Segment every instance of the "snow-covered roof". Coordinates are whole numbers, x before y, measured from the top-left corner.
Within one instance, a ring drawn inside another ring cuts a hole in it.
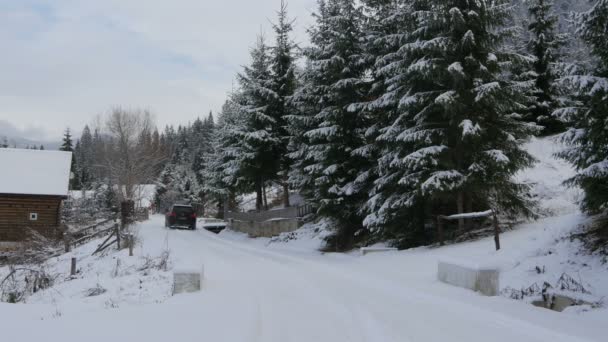
[[[68,192],[72,154],[71,152],[0,148],[0,194],[15,194],[38,195],[67,196]]]

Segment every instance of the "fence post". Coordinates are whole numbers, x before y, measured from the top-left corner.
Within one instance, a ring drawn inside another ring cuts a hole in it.
[[[71,250],[71,236],[69,232],[66,232],[64,235],[64,245],[65,253],[69,253]]]
[[[441,216],[437,216],[437,229],[438,239],[441,247],[442,246],[444,245],[443,226],[443,221]]]
[[[117,249],[120,250],[121,248],[121,244],[120,229],[120,225],[116,224],[115,227],[116,241],[117,245]]]
[[[496,213],[495,211],[493,214],[494,233],[494,237],[496,249],[497,251],[500,250],[501,246],[500,245],[500,236],[499,238],[500,230],[499,224]]]
[[[73,257],[71,259],[71,265],[70,274],[71,276],[75,276],[76,274],[76,259],[77,258]]]
[[[129,256],[133,256],[134,238],[133,233],[129,233],[127,236],[128,240],[129,252]]]

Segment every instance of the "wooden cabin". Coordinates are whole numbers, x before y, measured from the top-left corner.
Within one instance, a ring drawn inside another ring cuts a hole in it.
[[[68,152],[0,148],[0,243],[23,241],[26,236],[26,230],[32,229],[47,237],[55,237],[59,235],[59,229],[61,225],[61,205],[63,200],[67,198],[68,194],[72,153]]]

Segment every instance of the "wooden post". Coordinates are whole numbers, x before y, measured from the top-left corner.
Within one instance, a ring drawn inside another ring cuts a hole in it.
[[[496,249],[497,251],[500,250],[500,236],[499,238],[500,230],[499,225],[496,213],[494,211],[493,215],[494,231],[494,237]]]
[[[457,214],[463,214],[464,212],[464,195],[462,191],[457,194]],[[464,229],[465,222],[464,218],[460,218],[459,220],[458,218],[458,229],[460,234],[462,234],[463,233],[465,228]]]
[[[444,245],[443,226],[443,220],[441,216],[437,216],[437,233],[440,246],[442,246]]]
[[[290,207],[290,200],[289,185],[287,181],[285,180],[283,184],[283,202],[284,208],[286,208]]]
[[[268,206],[266,190],[266,186],[264,182],[262,183],[263,195],[263,205],[264,211],[268,211],[269,207]]]
[[[77,258],[73,257],[71,259],[71,267],[70,274],[71,276],[75,276],[76,274],[76,259]]]
[[[134,202],[130,200],[125,201],[121,202],[121,222],[122,228],[126,227],[132,223],[134,218],[135,210]]]
[[[226,220],[228,216],[227,214],[229,210],[229,196],[227,193],[225,196],[224,194],[223,209],[223,215],[222,219]]]
[[[121,248],[120,228],[120,225],[116,224],[115,227],[115,233],[116,237],[117,249],[120,250]]]
[[[132,233],[129,233],[127,237],[128,237],[129,255],[129,256],[133,256],[134,241],[134,237]]]
[[[69,233],[65,233],[64,236],[64,245],[65,253],[69,253],[71,250],[71,237]]]

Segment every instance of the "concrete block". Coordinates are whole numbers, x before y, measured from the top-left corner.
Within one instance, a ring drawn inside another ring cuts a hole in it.
[[[200,291],[202,287],[203,277],[204,275],[202,267],[200,271],[190,270],[184,270],[174,271],[174,276],[173,295],[184,293],[189,293],[196,292]]]
[[[480,293],[487,296],[496,296],[499,292],[499,269],[495,267],[471,265],[466,263],[450,261],[440,261],[438,265],[438,279],[442,282],[456,286],[466,288]]]

